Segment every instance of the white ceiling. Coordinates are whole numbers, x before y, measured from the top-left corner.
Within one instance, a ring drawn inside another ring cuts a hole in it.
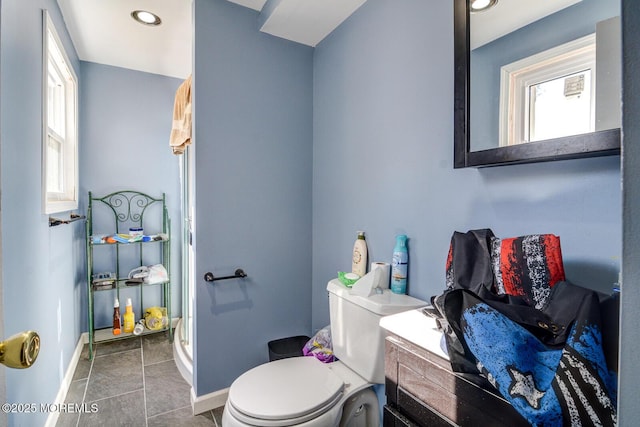
[[[192,71],[192,0],[57,0],[76,49],[81,60],[185,79]],[[310,46],[315,46],[361,6],[367,0],[268,0],[227,0],[260,12],[260,31]],[[471,15],[471,29],[472,49],[550,14],[582,0],[563,0],[527,2],[527,7],[522,7],[523,0],[500,0],[492,10]],[[160,16],[163,22],[159,27],[145,26],[133,20],[129,14],[136,9],[148,10]]]
[[[57,0],[77,52],[81,60],[185,79],[191,73],[192,63],[192,45],[191,0]],[[163,21],[160,26],[154,27],[143,25],[133,20],[129,14],[136,9],[147,10],[159,15]]]
[[[471,14],[470,20],[471,38],[470,45],[471,49],[481,46],[494,40],[502,36],[581,1],[577,0],[530,1],[525,3],[523,0],[499,0],[497,4],[493,7],[484,12]],[[522,6],[526,3],[526,7]]]
[[[57,0],[76,49],[81,60],[185,79],[192,71],[192,21],[191,0]],[[363,4],[367,0],[271,0],[260,17],[261,31],[306,45],[315,46]],[[162,25],[155,27],[147,26],[134,21],[130,15],[132,10],[149,10],[162,18]],[[265,6],[267,0],[228,0],[260,12]]]
[[[230,1],[237,4],[253,9],[259,11],[261,11],[263,7],[266,2],[266,0],[228,0]]]
[[[281,0],[277,2],[273,1],[266,5],[268,10],[263,11],[264,16],[261,31],[276,36],[314,47],[360,7],[367,0]],[[240,0],[228,0],[235,2],[240,2]]]

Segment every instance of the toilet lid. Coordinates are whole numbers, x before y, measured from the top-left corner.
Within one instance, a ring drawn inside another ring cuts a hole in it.
[[[228,400],[235,409],[250,417],[265,420],[280,420],[304,417],[314,413],[322,413],[332,407],[339,399],[344,387],[343,380],[327,366],[313,357],[296,357],[279,360],[261,365],[246,372],[236,379],[230,387]]]

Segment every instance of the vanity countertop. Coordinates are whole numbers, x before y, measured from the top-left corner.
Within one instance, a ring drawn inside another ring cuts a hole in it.
[[[449,359],[440,346],[442,333],[437,330],[435,319],[423,313],[421,308],[384,317],[380,321],[380,325],[387,335],[385,345],[385,387],[386,403],[384,407],[383,426],[388,427],[405,426],[409,425],[423,427],[446,427],[480,425],[503,427],[529,426],[529,424],[486,380],[479,376],[452,372]]]
[[[440,345],[442,334],[437,328],[435,319],[427,315],[423,314],[421,308],[383,317],[380,321],[380,326],[385,330],[437,355],[447,360],[449,359],[447,355],[442,349]]]

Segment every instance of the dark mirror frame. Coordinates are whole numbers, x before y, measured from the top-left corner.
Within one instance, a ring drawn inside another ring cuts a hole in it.
[[[454,61],[455,65],[454,76],[454,168],[493,166],[520,163],[525,163],[613,155],[620,154],[620,129],[613,129],[578,135],[478,151],[471,151],[470,136],[470,35],[468,0],[454,0]]]

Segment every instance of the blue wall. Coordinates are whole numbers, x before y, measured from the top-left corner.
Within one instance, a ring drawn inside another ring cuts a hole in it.
[[[522,28],[508,35],[473,50],[471,54],[471,100],[471,145],[473,151],[497,147],[499,136],[499,113],[500,71],[503,66],[587,35],[595,33],[596,23],[612,17],[620,15],[620,4],[618,0],[582,0],[581,2]]]
[[[313,329],[328,324],[328,303],[325,290],[326,284],[340,270],[348,269],[356,230],[366,230],[372,261],[391,261],[395,233],[406,233],[409,237],[410,263],[408,293],[425,299],[444,290],[444,265],[452,231],[489,227],[499,236],[506,237],[532,233],[553,233],[560,236],[568,280],[608,292],[617,278],[621,252],[621,216],[620,157],[614,157],[478,169],[453,170],[453,23],[451,2],[368,0],[361,8],[316,48],[314,59],[313,272]]]
[[[88,190],[95,196],[104,196],[114,191],[129,189],[140,191],[156,197],[165,192],[170,217],[172,222],[171,262],[172,294],[172,317],[181,317],[181,217],[179,157],[172,154],[169,143],[175,93],[182,80],[174,78],[116,67],[80,61],[80,88],[80,139],[81,143],[80,160],[80,190],[82,210],[86,211]],[[114,293],[110,292],[99,292],[95,300],[95,327],[106,327],[112,323]],[[159,292],[145,292],[145,307],[151,304],[159,304],[159,300],[152,299]],[[138,292],[121,292],[122,306],[126,297],[133,297],[134,308],[138,306],[136,298]],[[96,256],[96,269],[105,264],[105,272],[111,267],[100,261],[105,259],[105,250]],[[95,225],[94,232],[110,233],[114,231]],[[83,331],[88,330],[86,316],[82,321]],[[85,293],[82,307],[86,307],[86,297]],[[151,215],[162,215],[155,210]],[[136,319],[142,314],[136,311]]]
[[[241,372],[268,360],[267,342],[282,337],[309,333],[311,316],[311,194],[312,162],[312,49],[258,32],[258,12],[222,0],[195,0],[194,102],[195,120],[196,190],[195,271],[196,282],[194,320],[194,386],[198,396],[227,387]],[[219,276],[233,273],[240,266],[250,275],[245,279],[207,283],[202,279],[205,272],[210,271]]]
[[[42,214],[41,193],[42,104],[42,9],[48,9],[69,56],[72,66],[79,76],[78,59],[65,28],[55,0],[2,0],[0,76],[2,91],[0,103],[2,208],[2,268],[4,332],[7,337],[27,329],[37,330],[41,337],[41,350],[36,363],[28,370],[6,369],[7,402],[27,403],[53,403],[81,332],[81,296],[84,290],[84,279],[77,261],[84,256],[82,222],[52,228],[48,227],[48,215]],[[8,414],[9,425],[43,425],[48,413]]]

